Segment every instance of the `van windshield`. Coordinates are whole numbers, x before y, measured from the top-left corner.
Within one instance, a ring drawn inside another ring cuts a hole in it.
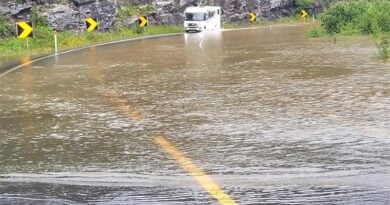
[[[185,13],[185,20],[188,21],[205,21],[206,19],[207,14],[205,13]]]

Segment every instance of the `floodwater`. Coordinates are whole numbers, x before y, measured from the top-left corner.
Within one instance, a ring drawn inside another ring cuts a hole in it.
[[[309,39],[305,36],[306,26],[281,26],[277,27],[204,34],[189,34],[94,47],[29,64],[0,78],[0,204],[219,204],[171,155],[152,140],[157,136],[163,136],[219,185],[221,189],[239,204],[390,204],[390,65],[376,60],[377,50],[373,44],[364,40],[345,40],[341,41]]]

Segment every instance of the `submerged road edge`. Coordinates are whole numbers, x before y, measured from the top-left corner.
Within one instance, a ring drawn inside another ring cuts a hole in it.
[[[145,39],[150,39],[167,37],[174,36],[184,35],[184,33],[173,33],[169,34],[164,34],[145,36],[125,39],[107,42],[103,43],[95,44],[83,47],[77,48],[72,49],[60,52],[47,55],[33,59],[29,62],[20,64],[14,67],[12,66],[8,69],[7,69],[2,73],[0,73],[0,79],[9,73],[10,73],[18,69],[28,65],[32,63],[47,59],[53,57],[60,55],[61,55],[74,52],[93,47],[97,47],[102,46],[114,44],[126,42],[137,41]]]

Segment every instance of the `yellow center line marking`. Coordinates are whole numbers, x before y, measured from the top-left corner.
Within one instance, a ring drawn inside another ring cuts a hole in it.
[[[223,205],[233,205],[238,204],[234,200],[221,189],[216,182],[215,182],[208,176],[207,176],[205,172],[199,168],[188,158],[163,136],[157,136],[152,140],[161,147],[167,152],[178,162],[181,167],[191,174],[204,189]]]
[[[108,89],[103,93],[99,92],[99,94],[107,98],[108,98],[109,102],[117,108],[121,113],[123,115],[135,121],[140,121],[144,119],[144,116],[140,113],[139,113],[135,107],[131,106],[127,99],[126,98],[121,96],[114,90]],[[101,70],[97,69],[91,69],[90,73],[91,73],[93,79],[97,82],[101,84],[105,83],[104,82],[105,77]],[[90,47],[90,53],[92,53],[93,59],[96,59],[96,47]],[[92,60],[92,62],[90,63],[92,63],[96,60]]]
[[[144,119],[143,115],[138,112],[134,107],[132,107],[124,97],[120,96],[113,91],[108,91],[110,92],[105,93],[105,96],[109,98],[110,102],[115,106],[126,116],[136,121],[140,121]]]
[[[23,68],[24,67],[31,68],[32,62],[31,58],[27,56],[23,57],[21,60]]]

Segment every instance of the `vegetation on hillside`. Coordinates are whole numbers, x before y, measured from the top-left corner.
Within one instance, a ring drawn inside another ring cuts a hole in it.
[[[310,7],[311,3],[312,5],[312,0],[296,0],[295,2],[297,6],[301,9]]]
[[[272,20],[263,20],[263,19],[255,21],[256,22],[249,22],[247,21],[239,23],[223,23],[222,26],[225,29],[230,29],[243,28],[252,27],[267,26],[285,24],[298,24],[304,22],[306,22],[306,19],[301,18],[298,13],[297,15],[286,17],[282,17]]]
[[[337,3],[330,7],[321,17],[321,27],[314,28],[310,31],[311,37],[319,37],[327,34],[332,35],[371,35],[376,39],[380,53],[380,58],[390,58],[390,0],[358,0],[356,1],[346,1]]]
[[[12,34],[13,33],[13,29],[16,29],[13,26],[9,24],[4,16],[0,16],[0,37],[3,36],[8,36]]]

